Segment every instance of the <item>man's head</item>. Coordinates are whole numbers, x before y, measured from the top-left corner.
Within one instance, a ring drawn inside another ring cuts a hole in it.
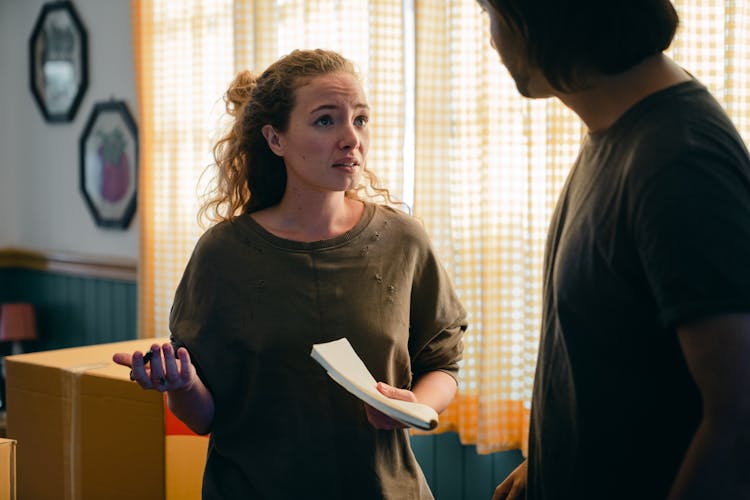
[[[534,81],[541,75],[552,88],[565,93],[586,88],[588,76],[592,74],[612,75],[623,72],[649,57],[663,51],[670,45],[678,24],[677,13],[669,0],[478,0],[490,16],[492,42],[515,81],[520,93],[529,97],[543,97],[545,93],[536,90],[540,85]]]

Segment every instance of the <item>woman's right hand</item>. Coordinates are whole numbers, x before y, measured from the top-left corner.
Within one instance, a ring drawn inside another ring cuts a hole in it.
[[[491,500],[522,500],[525,496],[528,476],[527,463],[525,459],[501,484],[497,486]]]
[[[213,398],[199,377],[186,348],[180,346],[176,356],[171,343],[166,343],[161,346],[153,344],[150,350],[150,362],[144,363],[144,354],[139,351],[131,353],[120,352],[113,355],[113,362],[131,368],[131,379],[139,384],[144,389],[168,393],[167,403],[173,414],[197,434],[206,434],[210,432],[215,410]]]
[[[131,380],[135,381],[144,389],[149,389],[161,392],[190,390],[194,382],[195,369],[191,362],[188,351],[183,347],[178,350],[176,356],[171,343],[166,343],[161,346],[153,344],[150,350],[150,362],[146,364],[143,353],[136,351],[131,354],[122,352],[113,354],[113,362],[131,368]]]

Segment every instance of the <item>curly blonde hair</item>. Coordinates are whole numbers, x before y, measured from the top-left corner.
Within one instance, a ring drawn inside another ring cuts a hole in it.
[[[336,52],[321,49],[311,50],[296,50],[274,62],[258,77],[246,70],[237,74],[224,96],[226,112],[234,119],[230,129],[213,147],[214,164],[209,167],[216,167],[215,181],[206,194],[198,215],[199,222],[205,220],[215,223],[272,206],[280,202],[285,190],[287,177],[283,159],[271,151],[262,133],[262,126],[269,124],[282,133],[288,129],[290,115],[295,105],[296,90],[316,77],[333,73],[345,72],[359,78],[353,63]],[[362,176],[364,183],[345,193],[348,198],[362,199],[362,194],[368,190],[376,197],[390,203],[401,204],[392,198],[388,190],[379,186],[378,178],[364,165]]]

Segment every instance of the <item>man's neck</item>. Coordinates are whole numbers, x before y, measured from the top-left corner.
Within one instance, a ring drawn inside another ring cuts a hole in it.
[[[589,88],[572,93],[556,93],[557,97],[583,120],[591,133],[606,130],[629,109],[638,102],[651,94],[691,79],[691,76],[665,55],[658,54],[643,61],[627,71],[614,75],[596,75],[591,77]]]

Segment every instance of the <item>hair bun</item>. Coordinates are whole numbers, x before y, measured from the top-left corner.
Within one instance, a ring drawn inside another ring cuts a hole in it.
[[[225,100],[227,112],[233,116],[237,115],[242,108],[249,102],[252,92],[256,84],[257,78],[253,73],[248,70],[243,70],[238,73],[231,83],[225,95]]]

